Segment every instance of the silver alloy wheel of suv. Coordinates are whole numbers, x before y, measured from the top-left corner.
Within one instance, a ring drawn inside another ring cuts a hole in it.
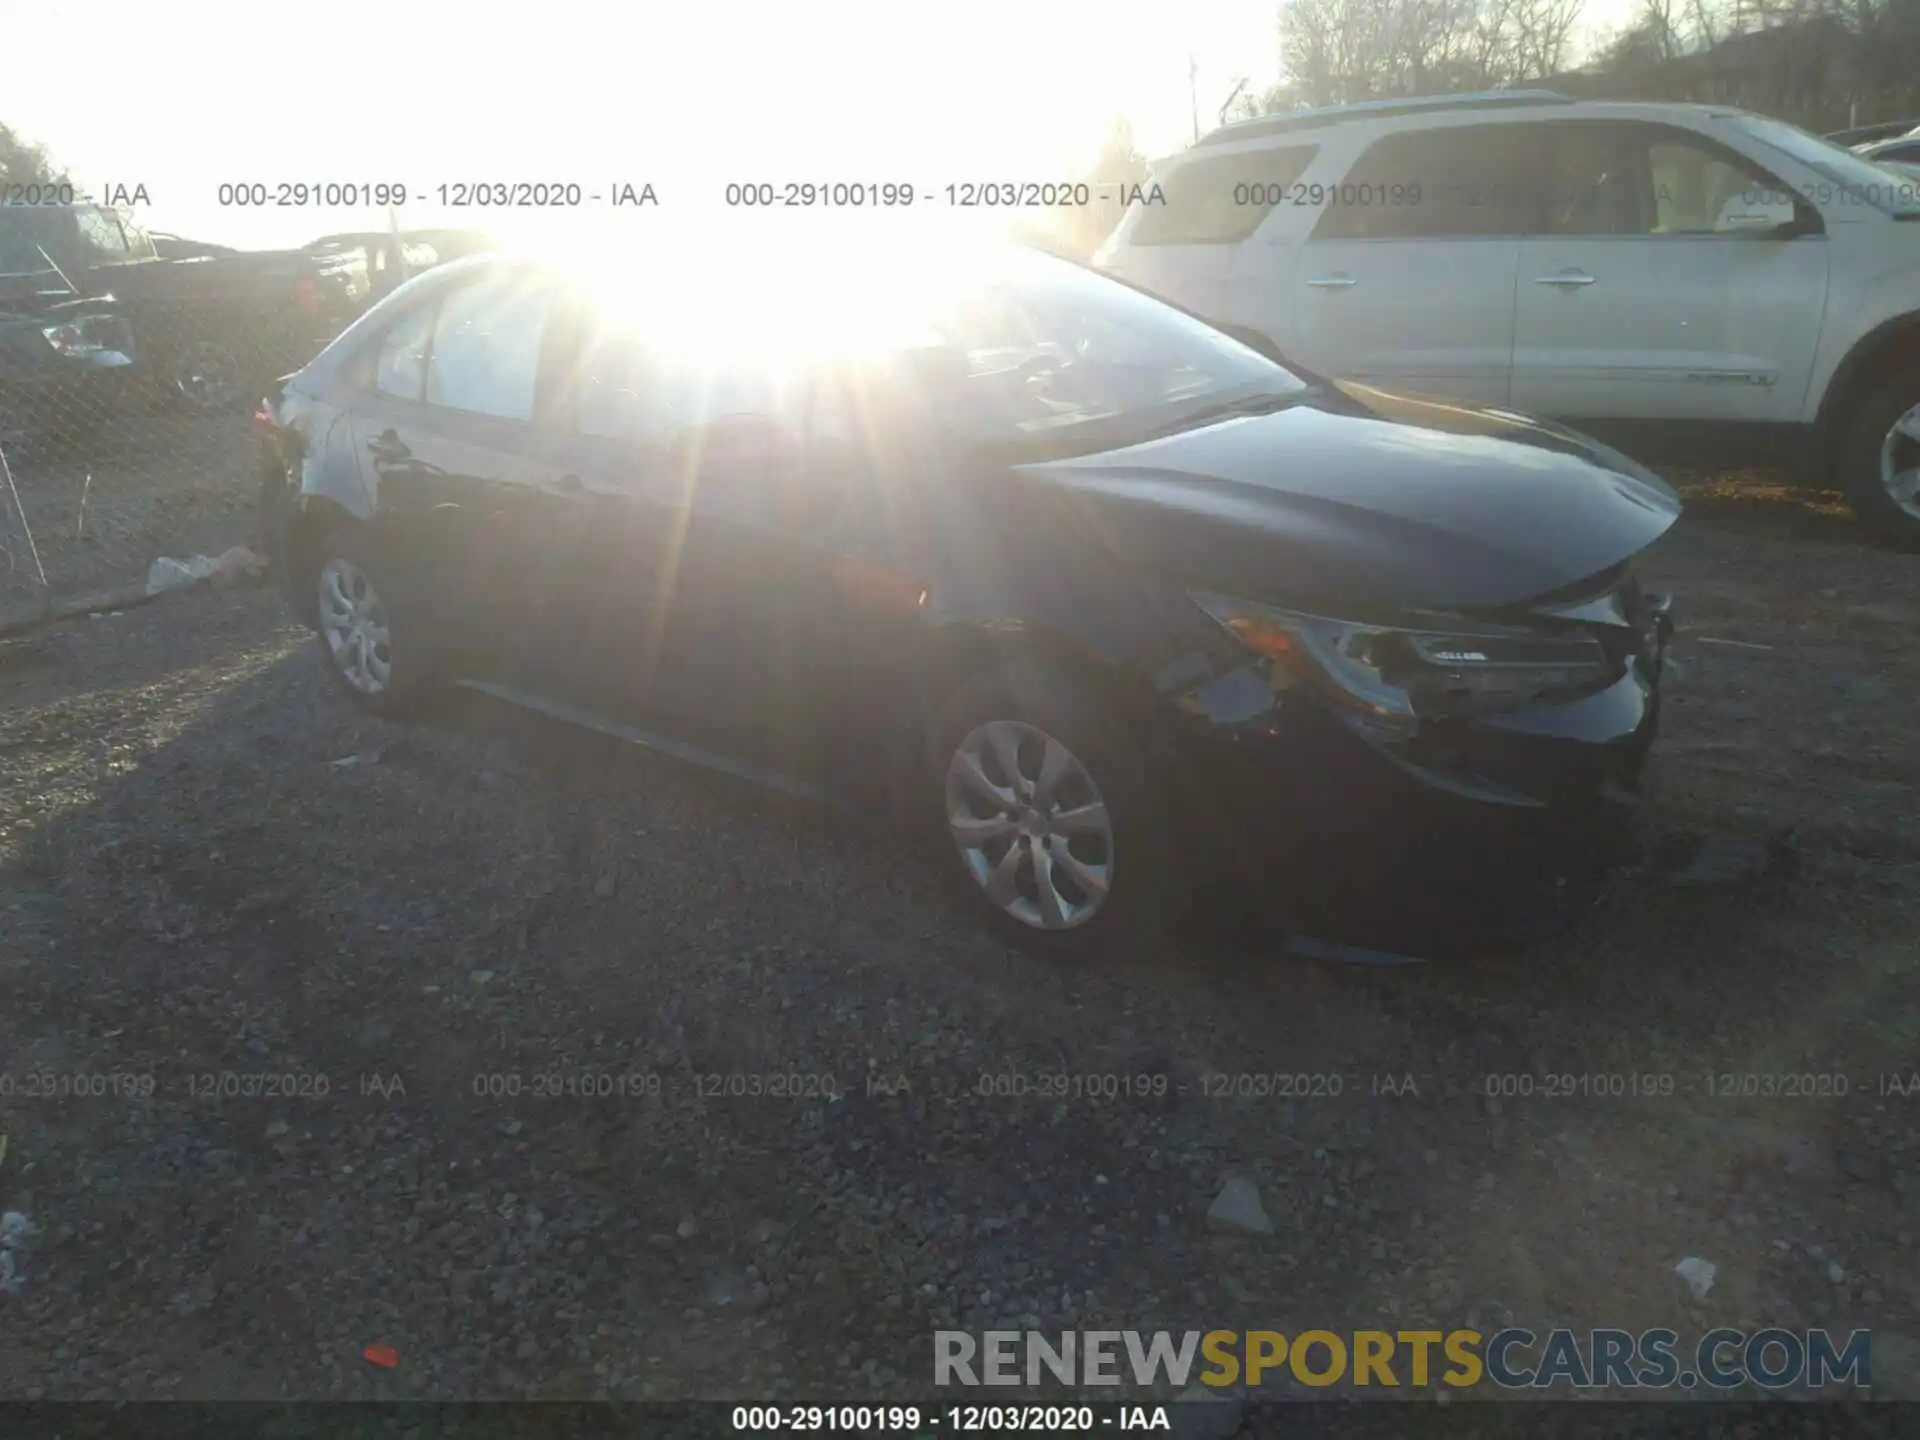
[[[1034,725],[998,719],[978,725],[966,734],[949,759],[946,780],[948,826],[963,863],[988,900],[1006,915],[1032,929],[1055,931],[1083,926],[1097,914],[1111,893],[1114,870],[1114,837],[1106,803],[1084,764],[1062,743]]]
[[[1880,476],[1882,485],[1891,500],[1908,515],[1920,522],[1920,404],[1916,404],[1896,419],[1884,438],[1880,458]]]
[[[386,607],[365,572],[350,559],[335,557],[321,567],[318,579],[318,614],[321,632],[334,665],[353,688],[369,698],[383,694],[392,682],[391,637]]]

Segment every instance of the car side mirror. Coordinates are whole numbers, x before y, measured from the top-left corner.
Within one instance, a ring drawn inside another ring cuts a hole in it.
[[[1729,198],[1716,218],[1713,229],[1715,234],[1748,234],[1786,238],[1807,232],[1804,216],[1795,196],[1788,191],[1764,188],[1744,191]]]

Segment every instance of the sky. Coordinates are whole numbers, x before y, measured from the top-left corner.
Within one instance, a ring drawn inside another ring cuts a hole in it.
[[[4,27],[15,54],[80,53],[74,64],[9,65],[0,121],[47,145],[83,187],[144,186],[149,227],[241,246],[298,245],[330,231],[384,226],[381,210],[223,205],[221,184],[395,182],[407,187],[403,225],[488,224],[511,240],[533,241],[585,220],[618,241],[649,227],[726,227],[750,241],[798,218],[744,212],[725,203],[728,182],[911,182],[922,197],[918,220],[941,206],[947,184],[1071,180],[1092,159],[1115,116],[1124,116],[1150,156],[1189,142],[1194,108],[1188,74],[1192,56],[1202,129],[1210,127],[1239,77],[1262,89],[1280,73],[1274,0],[944,0],[643,3],[330,0],[303,5],[225,0],[57,0],[14,9]],[[658,205],[633,209],[483,211],[442,206],[438,186],[499,180],[580,183],[583,196],[652,183]],[[1590,28],[1615,24],[1632,0],[1586,0]],[[859,224],[905,223],[870,212]]]

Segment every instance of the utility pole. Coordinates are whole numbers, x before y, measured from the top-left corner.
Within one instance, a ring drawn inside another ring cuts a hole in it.
[[[1197,102],[1197,58],[1190,52],[1189,59],[1190,103],[1191,109],[1193,141],[1197,143],[1200,137]]]
[[[1245,90],[1249,82],[1247,78],[1242,77],[1237,82],[1220,109],[1219,114],[1219,123],[1223,126],[1228,123],[1228,113],[1235,102]]]

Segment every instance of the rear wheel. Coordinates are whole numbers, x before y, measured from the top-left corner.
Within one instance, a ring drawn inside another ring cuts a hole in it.
[[[335,680],[356,702],[379,714],[394,716],[409,712],[443,689],[442,659],[409,623],[407,606],[395,604],[395,585],[363,530],[343,524],[320,534],[314,547],[315,626]]]
[[[1087,689],[1055,678],[994,676],[963,685],[933,729],[930,759],[949,840],[953,880],[996,933],[1027,948],[1067,958],[1096,959],[1149,953],[1164,941],[1171,927],[1176,846],[1169,832],[1165,810],[1114,714]]]
[[[1889,379],[1866,396],[1855,411],[1840,445],[1839,470],[1857,516],[1882,538],[1902,548],[1920,550],[1920,367]]]

